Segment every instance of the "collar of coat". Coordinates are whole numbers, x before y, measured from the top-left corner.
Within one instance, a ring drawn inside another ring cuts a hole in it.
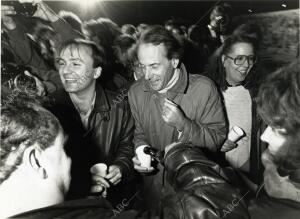
[[[167,91],[167,93],[182,93],[182,94],[186,93],[188,86],[188,74],[185,67],[183,63],[180,66],[180,74],[179,79],[176,84]],[[146,80],[144,80],[143,83],[142,88],[144,92],[150,92],[159,94],[158,92],[153,90],[149,84],[150,83]]]

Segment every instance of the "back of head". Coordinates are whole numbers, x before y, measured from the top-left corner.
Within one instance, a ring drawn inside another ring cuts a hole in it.
[[[31,145],[37,144],[41,150],[47,149],[55,140],[61,128],[59,122],[55,117],[55,116],[40,106],[37,101],[35,101],[26,94],[19,93],[8,103],[1,108],[1,146],[0,155],[1,159],[0,172],[0,185],[11,176],[12,173],[22,164],[23,160],[22,160],[24,151]]]
[[[167,54],[167,58],[170,59],[175,58],[180,59],[182,55],[182,49],[181,45],[174,35],[169,31],[162,26],[158,25],[153,25],[155,26],[150,26],[143,32],[138,41],[138,46],[141,44],[152,44],[156,46],[162,44],[165,46]]]
[[[123,26],[122,24],[121,30],[123,34],[127,34],[133,36],[133,37],[137,37],[138,33],[137,34],[137,30],[134,25],[130,24],[124,24]]]
[[[115,54],[118,59],[118,61],[122,63],[124,65],[126,65],[130,60],[129,52],[131,48],[135,45],[136,41],[136,39],[130,35],[124,34],[116,38],[116,39],[114,42],[114,46],[113,46]]]

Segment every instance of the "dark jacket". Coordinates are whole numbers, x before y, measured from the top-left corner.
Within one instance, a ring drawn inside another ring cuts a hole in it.
[[[238,219],[249,218],[246,206],[243,197],[238,190],[229,184],[229,180],[226,172],[222,168],[212,161],[208,160],[200,148],[194,147],[179,143],[168,151],[165,156],[164,162],[168,181],[174,189],[175,193],[164,198],[162,202],[163,218],[190,219],[208,219],[219,218]]]
[[[111,205],[103,198],[98,198],[96,199],[83,199],[64,202],[60,204],[47,207],[30,211],[10,217],[11,218],[44,219],[101,219],[128,219],[141,218],[145,219],[150,217],[145,216],[138,216],[137,212],[132,210],[130,211],[123,211],[121,208],[117,209],[113,209]],[[150,218],[154,219],[155,217]]]
[[[134,121],[131,115],[128,102],[125,95],[103,90],[101,86],[97,84],[96,91],[96,98],[94,107],[88,120],[88,131],[83,127],[81,119],[70,98],[68,93],[63,90],[57,92],[53,95],[54,101],[49,110],[55,114],[61,122],[62,126],[69,138],[66,150],[67,153],[72,159],[70,196],[73,198],[80,198],[84,197],[88,194],[91,184],[91,179],[90,170],[91,166],[97,163],[106,163],[108,166],[113,164],[120,166],[122,173],[122,182],[130,179],[134,172],[132,161],[134,154],[132,141],[133,137]]]

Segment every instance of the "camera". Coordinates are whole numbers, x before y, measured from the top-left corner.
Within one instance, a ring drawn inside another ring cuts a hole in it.
[[[17,90],[25,92],[30,92],[35,93],[37,88],[36,83],[34,78],[29,76],[24,73],[26,70],[30,72],[30,69],[23,66],[18,66],[6,64],[1,66],[1,85],[5,87],[10,90]]]
[[[27,17],[31,17],[35,13],[37,9],[37,5],[33,5],[32,3],[21,3],[18,1],[6,1],[2,4],[6,5],[13,6],[15,11],[16,11],[16,14],[22,15]]]

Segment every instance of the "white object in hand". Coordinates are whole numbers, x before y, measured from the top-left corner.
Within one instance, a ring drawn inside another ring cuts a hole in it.
[[[103,163],[99,163],[94,165],[90,168],[90,172],[93,174],[99,175],[103,177],[105,177],[107,174],[107,165]]]
[[[151,157],[150,155],[145,153],[144,150],[145,147],[150,147],[147,145],[143,145],[136,148],[136,154],[138,159],[141,163],[142,168],[143,167],[150,168],[151,166]]]
[[[244,133],[243,129],[237,126],[233,126],[228,134],[228,138],[226,138],[233,142],[237,142],[240,138],[244,136],[245,133]]]

